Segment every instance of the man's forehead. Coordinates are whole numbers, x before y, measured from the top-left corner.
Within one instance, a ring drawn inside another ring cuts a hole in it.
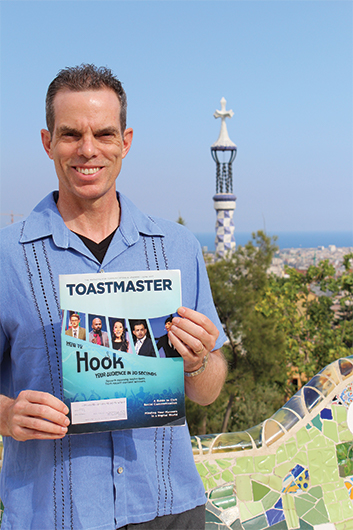
[[[73,98],[77,97],[83,99],[90,95],[98,95],[105,94],[115,97],[120,107],[120,101],[118,96],[114,90],[108,87],[99,87],[101,88],[94,89],[76,90],[72,90],[68,88],[63,88],[59,89],[55,95],[53,100],[54,104],[59,101],[68,101]]]
[[[120,122],[120,115],[121,107],[119,99],[116,93],[111,88],[101,88],[96,90],[74,91],[66,89],[60,89],[55,96],[53,101],[54,115],[55,122],[68,119],[77,120],[92,116],[96,119],[101,116],[104,121],[110,118],[111,123]],[[59,123],[54,124],[59,126]]]

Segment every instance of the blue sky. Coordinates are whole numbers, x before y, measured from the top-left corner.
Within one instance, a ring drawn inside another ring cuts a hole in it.
[[[44,102],[47,87],[60,68],[84,62],[110,66],[123,83],[128,95],[128,125],[134,128],[134,142],[117,182],[117,188],[127,195],[145,212],[174,220],[181,214],[192,232],[214,231],[215,217],[212,198],[215,192],[215,167],[209,148],[218,136],[221,123],[212,116],[224,95],[235,116],[227,122],[230,138],[238,145],[238,154],[233,165],[234,187],[237,203],[234,220],[236,231],[252,231],[264,228],[271,232],[309,230],[352,230],[352,1],[330,1],[221,1],[125,1],[113,0],[11,1],[1,0],[1,212],[27,215],[40,199],[57,186],[53,164],[46,156],[40,142],[40,129],[45,127]],[[1,215],[1,227],[9,221],[9,216]]]

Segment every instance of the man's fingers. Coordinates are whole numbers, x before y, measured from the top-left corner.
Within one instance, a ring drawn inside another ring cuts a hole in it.
[[[209,318],[202,314],[189,308],[183,307],[178,308],[178,313],[184,320],[192,322],[203,328],[204,330],[213,335],[215,334],[218,338],[219,333],[217,328]]]
[[[193,372],[201,367],[205,357],[208,353],[214,350],[219,333],[217,327],[204,315],[189,308],[181,307],[177,310],[180,317],[174,317],[171,328],[168,334],[172,343],[184,360],[184,368],[186,372]]]
[[[195,352],[200,352],[204,347],[207,351],[211,351],[214,349],[219,333],[217,328],[206,316],[190,309],[184,308],[179,308],[178,313],[183,317],[174,317],[171,330],[175,335]]]
[[[18,400],[20,397],[25,399],[31,403],[40,404],[46,405],[66,415],[69,411],[68,407],[60,400],[51,394],[44,392],[38,391],[26,390],[19,393]]]
[[[202,341],[202,338],[198,339],[189,333],[181,329],[172,326],[171,331],[173,335],[178,341],[177,345],[175,344],[173,345],[178,346],[183,345],[188,347],[193,353],[197,354],[201,354],[203,349],[210,351],[214,346],[214,341],[209,341],[206,336]],[[173,340],[171,336],[171,341],[173,344]]]
[[[13,411],[13,418],[19,422],[21,421],[20,418],[22,418],[22,424],[25,426],[36,429],[36,424],[28,425],[27,420],[38,422],[49,424],[49,425],[53,423],[61,426],[65,426],[69,425],[69,420],[66,415],[46,405],[42,405],[28,402],[21,402],[14,404]],[[38,426],[38,430],[48,431],[47,428],[42,429]]]
[[[36,418],[57,424],[61,426],[65,427],[69,424],[69,420],[66,415],[68,412],[68,407],[62,402],[54,396],[42,392],[32,391],[24,391],[19,394],[12,407],[12,417],[14,422],[19,423],[26,417],[32,418]],[[35,428],[32,425],[31,428]]]
[[[25,441],[31,439],[39,439],[43,440],[56,439],[60,439],[64,437],[67,433],[67,429],[62,429],[59,434],[53,433],[49,433],[17,426],[13,430],[12,437],[18,441]]]
[[[54,422],[45,420],[38,417],[22,416],[18,419],[17,424],[19,427],[48,434],[55,434],[59,435],[67,432],[67,426],[69,422],[68,418],[66,418],[67,423],[65,426],[59,423]]]
[[[62,438],[67,432],[67,428],[70,422],[66,415],[68,412],[68,407],[56,397],[44,392],[27,390],[21,392],[15,400],[10,400],[6,412],[6,421],[10,435],[17,440],[22,441],[35,438],[40,439],[53,439]]]

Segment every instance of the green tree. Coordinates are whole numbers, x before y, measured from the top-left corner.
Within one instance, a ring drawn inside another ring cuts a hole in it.
[[[223,390],[216,402],[204,410],[193,404],[187,402],[187,411],[192,430],[196,433],[209,432],[212,425],[216,431],[241,430],[248,421],[258,423],[274,412],[282,402],[285,393],[286,373],[283,367],[285,337],[274,316],[266,316],[256,308],[268,286],[268,276],[267,272],[276,249],[275,240],[268,237],[262,232],[253,235],[252,240],[243,247],[239,246],[233,255],[208,266],[208,271],[214,302],[230,343],[223,348],[229,367],[229,373]],[[247,406],[249,412],[243,413]]]
[[[267,317],[274,316],[278,319],[279,324],[285,335],[285,357],[287,364],[295,366],[309,378],[336,359],[352,354],[352,342],[353,276],[349,266],[350,260],[349,256],[344,259],[345,272],[337,277],[333,266],[329,264],[327,260],[321,262],[316,266],[311,266],[304,275],[292,268],[286,267],[286,278],[270,277],[267,289],[261,301],[257,304],[256,309]],[[341,310],[338,315],[333,309],[334,303],[339,300]]]
[[[339,278],[339,290],[342,295],[339,300],[340,306],[340,311],[339,318],[337,322],[337,325],[341,334],[342,341],[348,348],[352,349],[353,345],[353,252],[344,256],[343,262],[345,270],[343,274]]]

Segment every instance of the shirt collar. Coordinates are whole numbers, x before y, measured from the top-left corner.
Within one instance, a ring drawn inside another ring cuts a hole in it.
[[[52,236],[56,246],[62,248],[76,247],[78,238],[66,226],[57,208],[55,200],[58,192],[52,192],[43,199],[34,209],[25,221],[24,229],[20,239],[20,243],[25,243]],[[117,200],[119,200],[121,211],[121,217],[119,229],[125,243],[130,246],[137,242],[140,233],[149,236],[165,236],[164,232],[154,220],[140,211],[130,200],[121,193],[117,193]]]
[[[122,194],[118,192],[117,197],[120,203],[121,211],[121,216],[119,228],[123,238],[129,246],[137,241],[140,233],[149,236],[164,236],[165,234],[155,220],[141,212],[129,199]]]

